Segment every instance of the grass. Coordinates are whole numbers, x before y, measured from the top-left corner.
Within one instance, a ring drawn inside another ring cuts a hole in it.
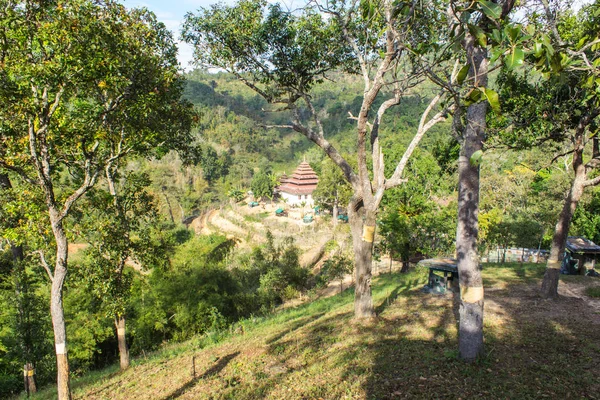
[[[600,298],[600,287],[596,286],[597,287],[590,287],[586,288],[586,295],[590,297],[596,298]]]
[[[113,368],[91,374],[73,381],[73,395],[77,399],[338,399],[437,398],[597,398],[600,391],[600,316],[578,298],[561,297],[558,301],[542,301],[537,295],[544,265],[485,265],[484,276],[486,290],[485,331],[486,357],[474,364],[465,364],[457,359],[457,303],[452,295],[438,297],[421,293],[420,289],[426,280],[426,271],[419,270],[404,274],[385,274],[373,280],[373,299],[379,318],[366,324],[353,321],[353,294],[350,289],[341,294],[282,311],[268,318],[251,318],[240,322],[219,342],[198,337],[185,343],[168,345],[146,359],[136,359],[132,368],[122,373]],[[54,398],[52,391],[46,391],[33,398]],[[196,376],[192,375],[192,357],[196,366]]]
[[[270,213],[268,212],[261,212],[256,214],[250,215],[244,215],[244,221],[249,222],[254,222],[261,223],[264,219],[270,215]]]

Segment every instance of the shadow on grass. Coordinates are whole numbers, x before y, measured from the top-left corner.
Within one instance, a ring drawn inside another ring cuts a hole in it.
[[[322,317],[326,313],[322,312],[314,315],[301,318],[297,319],[292,324],[286,325],[286,329],[285,329],[266,340],[266,343],[269,344],[279,341],[280,339],[313,321]]]
[[[503,283],[502,289],[486,292],[485,357],[474,364],[466,364],[458,360],[456,329],[458,296],[434,299],[426,294],[409,292],[406,297],[413,298],[400,304],[394,303],[386,312],[386,324],[372,330],[373,339],[365,341],[364,351],[373,355],[370,369],[350,367],[345,371],[345,379],[359,379],[366,369],[368,376],[363,385],[365,397],[370,399],[421,398],[593,398],[600,392],[600,372],[596,367],[600,361],[600,324],[594,321],[593,311],[580,299],[563,297],[556,301],[540,300],[537,295],[539,269],[528,269],[526,265],[522,267],[493,270],[485,276],[489,286],[490,280]]]
[[[190,389],[198,383],[198,381],[211,377],[217,374],[227,366],[231,360],[238,356],[240,352],[235,352],[221,358],[211,367],[207,370],[201,375],[192,379],[188,382],[173,392],[164,397],[162,400],[175,399],[181,396]]]
[[[423,281],[416,276],[395,277],[391,275],[375,282],[374,291],[379,319],[369,323],[355,322],[351,309],[325,314],[311,320],[301,319],[290,330],[269,339],[267,349],[269,355],[277,360],[276,372],[266,374],[253,386],[248,383],[228,389],[227,396],[234,398],[258,399],[265,398],[343,398],[347,396],[370,399],[415,398],[419,399],[440,398],[592,398],[600,392],[600,372],[596,367],[600,362],[600,325],[591,322],[582,302],[573,298],[561,298],[558,302],[542,301],[537,296],[539,270],[525,267],[521,268],[497,268],[485,274],[486,278],[503,284],[486,294],[487,308],[485,326],[486,356],[475,364],[466,364],[458,360],[457,326],[458,296],[433,296],[417,291]]]
[[[401,282],[401,284],[395,287],[391,293],[387,296],[384,299],[375,309],[376,314],[379,315],[391,304],[396,300],[401,293],[405,293],[409,290],[419,286],[420,280],[418,279],[412,279],[414,280],[409,280]]]

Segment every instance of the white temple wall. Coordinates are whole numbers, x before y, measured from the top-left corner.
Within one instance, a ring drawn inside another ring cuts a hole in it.
[[[307,207],[314,207],[314,201],[311,194],[305,195],[299,195],[291,194],[284,192],[279,192],[282,198],[288,205],[293,206],[301,206],[303,201]]]

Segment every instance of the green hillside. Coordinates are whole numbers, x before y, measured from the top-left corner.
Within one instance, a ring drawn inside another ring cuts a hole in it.
[[[486,360],[470,365],[457,361],[456,303],[451,295],[441,297],[422,293],[420,289],[426,280],[426,272],[418,269],[407,274],[384,274],[374,280],[373,295],[379,316],[375,321],[360,323],[352,320],[353,290],[282,311],[271,317],[245,319],[224,332],[211,332],[180,344],[169,344],[158,352],[138,357],[128,371],[120,372],[114,367],[88,375],[74,381],[74,399],[321,399],[450,398],[593,398],[600,390],[600,342],[598,301],[587,297],[566,299],[558,303],[540,301],[535,294],[544,269],[544,265],[525,264],[521,265],[485,266],[484,271],[486,290]],[[562,290],[578,291],[586,285],[600,286],[582,277],[571,277],[561,284]],[[56,394],[46,390],[33,399],[52,399]]]

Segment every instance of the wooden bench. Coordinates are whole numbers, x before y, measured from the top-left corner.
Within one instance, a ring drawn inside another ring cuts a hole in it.
[[[435,259],[429,259],[421,260],[418,265],[429,268],[428,287],[433,290],[441,277],[445,289],[449,289],[453,286],[458,286],[458,273],[457,262],[455,259],[445,258],[439,258]],[[436,272],[441,272],[443,276],[436,274]]]

